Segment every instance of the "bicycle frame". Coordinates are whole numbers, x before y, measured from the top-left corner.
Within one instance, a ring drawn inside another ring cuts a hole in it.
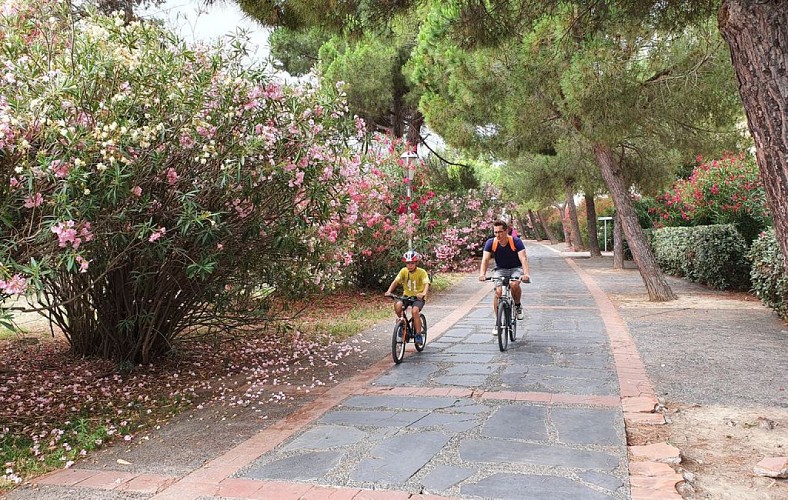
[[[426,344],[427,321],[425,316],[421,313],[422,331],[422,343],[415,342],[416,335],[414,331],[412,313],[409,318],[407,311],[413,304],[414,298],[394,295],[392,293],[391,298],[402,302],[402,311],[399,317],[396,318],[394,332],[392,338],[392,356],[394,361],[398,364],[404,359],[405,345],[410,342],[413,342],[417,351],[422,352]]]
[[[496,312],[496,323],[498,343],[500,351],[505,351],[508,347],[509,340],[515,341],[516,337],[516,327],[517,329],[514,301],[511,294],[510,283],[511,278],[507,277],[488,277],[487,281],[494,281],[496,290],[500,285],[501,289],[501,296],[498,298]]]

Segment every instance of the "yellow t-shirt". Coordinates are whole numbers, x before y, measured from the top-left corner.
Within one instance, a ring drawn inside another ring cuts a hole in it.
[[[396,281],[404,287],[403,295],[408,296],[415,296],[420,293],[423,293],[427,284],[430,284],[430,279],[428,273],[423,269],[418,266],[413,273],[409,273],[407,267],[401,269],[396,278]]]

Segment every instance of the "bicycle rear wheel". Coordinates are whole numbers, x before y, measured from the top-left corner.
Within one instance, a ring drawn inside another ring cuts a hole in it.
[[[398,322],[394,330],[392,337],[392,357],[395,363],[397,364],[401,363],[404,358],[406,344],[405,333],[402,322]]]
[[[509,333],[511,313],[509,305],[504,300],[499,303],[497,318],[498,334],[498,340],[499,348],[502,352],[507,350],[509,338]]]
[[[426,317],[422,314],[420,314],[421,323],[422,329],[422,343],[415,342],[414,344],[417,351],[422,352],[426,344],[427,332],[427,322]]]

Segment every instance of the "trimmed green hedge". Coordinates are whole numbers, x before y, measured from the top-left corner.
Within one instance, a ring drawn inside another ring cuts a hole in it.
[[[784,262],[785,260],[775,236],[774,228],[770,228],[754,241],[748,256],[752,263],[750,276],[752,284],[752,289],[756,296],[767,306],[775,310],[781,318],[788,319],[788,276],[785,271]]]
[[[668,227],[654,230],[650,238],[657,261],[664,272],[674,275],[718,289],[748,290],[750,286],[750,264],[747,258],[747,243],[731,223],[715,225],[686,227]]]

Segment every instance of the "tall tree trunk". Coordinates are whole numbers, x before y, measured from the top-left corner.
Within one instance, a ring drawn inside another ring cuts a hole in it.
[[[756,147],[756,158],[763,181],[777,236],[783,255],[788,255],[788,35],[788,3],[784,0],[749,1],[745,0],[723,0],[718,16],[719,28],[730,49],[732,62],[738,79],[740,93],[748,121],[748,125]],[[788,273],[788,259],[785,259],[786,273]]]
[[[565,250],[571,252],[575,250],[572,244],[571,225],[569,221],[569,215],[566,209],[566,204],[556,204],[553,206],[557,209],[560,220],[563,233],[565,246]]]
[[[537,210],[537,214],[545,233],[552,246],[558,242],[557,238],[550,227],[544,214],[542,210]]]
[[[623,228],[620,216],[620,212],[616,209],[613,224],[613,269],[624,269],[624,239]]]
[[[604,145],[596,143],[593,147],[594,156],[598,163],[602,175],[613,198],[617,211],[620,215],[621,225],[649,296],[651,301],[665,301],[677,299],[666,281],[646,240],[642,229],[639,224],[638,219],[631,200],[628,187],[610,148]]]
[[[601,252],[598,239],[597,230],[597,217],[595,207],[595,203],[593,194],[585,193],[584,198],[585,199],[587,224],[589,239],[589,248],[591,257],[601,257]]]
[[[538,227],[536,217],[532,210],[528,209],[527,215],[531,225],[535,238],[537,242],[541,241],[541,236]]]
[[[568,208],[571,227],[572,246],[574,247],[575,251],[581,251],[584,249],[584,245],[578,219],[576,207],[574,200],[574,188],[573,183],[569,181],[565,181],[565,187],[567,199],[566,204]]]
[[[410,109],[409,118],[406,127],[405,139],[407,144],[415,147],[418,146],[421,141],[421,129],[426,118],[416,109]]]

